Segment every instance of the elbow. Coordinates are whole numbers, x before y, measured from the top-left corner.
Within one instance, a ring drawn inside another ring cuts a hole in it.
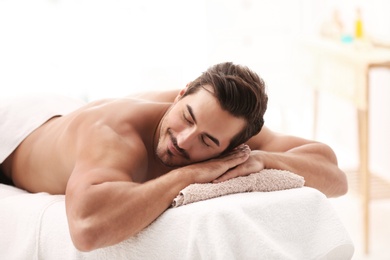
[[[346,176],[345,176],[344,180],[343,180],[341,185],[340,190],[339,196],[346,195],[348,191],[348,182]]]
[[[333,185],[330,185],[329,193],[328,197],[339,197],[344,195],[347,194],[348,190],[348,183],[346,174],[338,167],[338,161],[336,155],[332,149],[328,146],[325,146],[325,151],[327,151],[327,157],[333,166],[333,170],[331,170],[332,174],[330,174],[331,178]]]
[[[344,172],[341,172],[338,176],[337,180],[336,180],[329,190],[327,197],[331,198],[332,197],[334,198],[342,196],[348,193],[348,183],[346,175]]]
[[[337,188],[329,197],[339,197],[347,194],[348,190],[348,186],[347,182],[343,183],[340,183]]]
[[[343,171],[339,170],[338,178],[337,182],[339,184],[337,185],[338,187],[336,195],[336,197],[342,196],[346,194],[347,194],[348,190],[348,182],[346,174]]]
[[[127,235],[119,234],[108,227],[106,221],[100,222],[95,222],[91,220],[92,216],[88,218],[73,220],[69,220],[69,229],[71,237],[72,242],[76,249],[82,252],[89,252],[98,249],[116,244],[124,240],[128,237],[135,235],[137,233],[125,233]]]
[[[89,223],[88,224],[88,220],[78,220],[71,223],[70,221],[69,225],[70,233],[73,244],[77,250],[84,252],[88,252],[100,248],[99,243],[100,244],[98,240],[100,236],[99,231],[95,228]]]

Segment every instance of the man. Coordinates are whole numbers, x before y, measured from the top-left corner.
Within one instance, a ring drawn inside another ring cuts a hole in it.
[[[327,145],[295,137],[277,134],[263,126],[263,116],[266,110],[268,97],[265,92],[264,82],[253,72],[246,67],[229,63],[221,63],[210,68],[183,90],[140,95],[137,99],[123,99],[95,101],[61,117],[53,117],[30,134],[1,165],[1,170],[16,186],[32,192],[46,191],[55,194],[65,194],[67,215],[72,239],[78,249],[86,251],[115,244],[137,233],[148,225],[167,209],[180,190],[193,183],[220,182],[234,177],[246,175],[268,168],[289,170],[304,177],[307,186],[316,188],[329,196],[339,196],[347,192],[346,175],[338,168],[335,154]]]

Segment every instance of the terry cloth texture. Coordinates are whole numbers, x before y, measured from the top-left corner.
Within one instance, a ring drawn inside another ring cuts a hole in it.
[[[304,179],[303,177],[285,170],[265,169],[259,172],[251,174],[247,176],[243,176],[235,178],[219,183],[192,184],[183,189],[173,201],[172,204],[173,207],[178,207],[186,204],[230,194],[246,192],[265,192],[289,189],[302,187],[304,184]]]
[[[148,259],[177,259],[196,260],[201,259],[224,260],[247,259],[271,259],[344,260],[351,259],[354,251],[353,242],[326,196],[317,190],[307,187],[271,192],[253,192],[239,193],[189,204],[185,206],[167,209],[160,217],[139,233],[118,244],[89,252],[80,252],[74,246],[70,236],[65,207],[65,196],[42,193],[31,194],[11,186],[0,184],[0,227],[0,259],[96,260],[119,259],[143,260]]]

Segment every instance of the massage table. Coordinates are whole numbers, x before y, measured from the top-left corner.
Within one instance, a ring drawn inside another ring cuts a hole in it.
[[[33,194],[11,186],[0,184],[0,259],[106,259],[219,259],[223,260],[234,259],[351,259],[355,248],[350,237],[329,201],[321,192],[307,187],[269,192],[250,192],[227,195],[168,209],[158,218],[141,232],[116,245],[88,252],[80,252],[74,246],[71,240],[65,210],[65,196],[42,193]]]

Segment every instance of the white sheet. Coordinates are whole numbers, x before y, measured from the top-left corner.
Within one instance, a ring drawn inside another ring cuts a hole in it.
[[[139,234],[117,245],[86,253],[78,252],[71,243],[65,212],[64,195],[49,195],[45,193],[30,194],[16,188],[0,184],[0,253],[1,259],[131,259],[298,259],[351,259],[354,251],[354,246],[347,232],[326,197],[318,191],[307,187],[273,192],[258,192],[234,194],[194,203],[177,208],[170,208]]]
[[[4,98],[0,99],[0,162],[1,164],[23,140],[33,131],[53,116],[64,115],[73,111],[85,103],[82,100],[59,95],[42,95],[38,96],[30,95],[10,98]]]

